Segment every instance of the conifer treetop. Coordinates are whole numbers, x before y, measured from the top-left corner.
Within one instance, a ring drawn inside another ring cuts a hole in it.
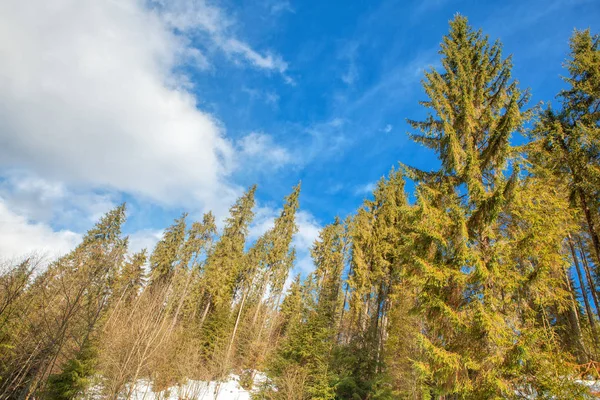
[[[471,196],[478,197],[484,195],[487,189],[494,186],[498,177],[498,171],[504,169],[511,150],[509,141],[512,134],[521,130],[524,121],[529,118],[531,112],[522,110],[528,99],[528,93],[520,91],[516,81],[511,79],[512,62],[510,57],[502,58],[502,46],[499,41],[490,44],[488,37],[470,27],[466,17],[458,15],[450,22],[450,31],[443,39],[439,52],[442,57],[442,71],[433,69],[426,72],[422,84],[429,99],[420,103],[430,111],[424,121],[407,120],[410,125],[422,134],[410,134],[412,139],[434,150],[438,155],[442,164],[441,174],[455,178],[457,184],[466,183]],[[410,170],[419,178],[423,178],[424,174],[416,170]]]

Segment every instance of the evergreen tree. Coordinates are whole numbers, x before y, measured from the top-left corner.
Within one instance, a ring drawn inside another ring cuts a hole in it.
[[[249,225],[254,215],[252,210],[255,202],[254,198],[256,187],[253,186],[241,197],[235,203],[230,210],[230,215],[226,221],[225,227],[213,251],[208,258],[203,277],[207,290],[206,306],[208,310],[211,305],[218,306],[224,305],[229,306],[233,297],[235,286],[240,270]]]
[[[84,344],[74,358],[70,359],[59,374],[51,375],[48,380],[48,384],[44,398],[51,400],[70,400],[81,397],[90,384],[93,376],[96,372],[95,366],[96,366],[97,351],[88,339]]]
[[[127,248],[127,239],[121,237],[121,227],[125,219],[125,204],[105,214],[96,225],[85,234],[81,242],[75,249],[52,264],[32,282],[23,298],[24,306],[10,323],[13,334],[7,339],[13,350],[7,358],[0,352],[0,362],[3,378],[0,382],[0,397],[30,397],[44,393],[49,376],[59,374],[67,360],[76,360],[81,349],[99,329],[112,295],[110,282],[113,282],[123,261]]]
[[[254,185],[232,206],[222,234],[207,259],[202,277],[203,293],[200,304],[202,311],[200,318],[200,325],[202,329],[202,341],[206,359],[215,362],[215,375],[222,375],[228,372],[229,367],[226,355],[230,339],[228,334],[231,330],[230,320],[231,308],[235,295],[236,287],[244,266],[244,250],[249,227],[254,215],[252,210],[255,202],[254,197],[256,188]]]
[[[130,256],[128,260],[123,265],[117,279],[116,289],[116,294],[122,298],[126,303],[130,303],[141,291],[145,284],[145,272],[144,268],[147,258],[146,249],[142,249],[141,251]]]
[[[330,367],[332,354],[335,343],[337,323],[340,309],[341,276],[344,265],[346,241],[344,225],[337,219],[334,223],[324,228],[321,232],[311,251],[316,267],[315,273],[306,280],[308,284],[304,291],[304,301],[302,319],[288,324],[287,335],[269,366],[269,374],[275,385],[277,391],[266,387],[262,396],[269,394],[274,398],[284,398],[293,394],[300,399],[335,399],[332,371]],[[292,288],[284,303],[286,312],[292,309],[297,310],[298,288]],[[297,384],[291,386],[290,380]]]
[[[185,242],[186,230],[186,213],[176,220],[173,225],[166,229],[161,240],[157,243],[153,252],[150,258],[150,284],[164,284],[169,283],[174,273],[175,268],[180,259],[180,253]]]
[[[581,237],[581,260],[584,268],[581,287],[589,286],[589,293],[584,290],[582,295],[586,303],[589,296],[598,304],[598,296],[600,253],[600,118],[600,36],[592,35],[588,31],[575,31],[570,43],[571,47],[570,58],[566,65],[570,75],[565,79],[570,87],[559,94],[563,108],[558,112],[549,107],[542,115],[540,120],[532,134],[534,141],[530,146],[529,154],[532,162],[553,172],[562,181],[566,182],[571,201],[573,218],[580,221],[582,229],[574,228],[573,234]],[[576,243],[572,243],[573,263],[578,263],[575,247]],[[592,260],[595,265],[595,276],[588,262]],[[593,315],[589,321],[592,328],[595,323]],[[588,310],[588,316],[593,314]]]
[[[289,288],[287,293],[282,302],[280,309],[280,334],[282,337],[286,337],[290,329],[300,323],[302,314],[303,306],[302,282],[300,274],[296,275]]]
[[[518,184],[518,167],[512,163],[512,173],[507,176],[513,151],[509,142],[511,135],[521,131],[530,114],[523,110],[528,96],[519,90],[515,81],[511,81],[511,59],[502,59],[500,42],[490,44],[487,37],[469,26],[466,19],[459,15],[450,24],[450,32],[443,40],[441,49],[443,72],[427,71],[423,85],[429,99],[421,103],[430,110],[428,116],[423,122],[408,121],[423,134],[410,136],[416,141],[434,150],[440,158],[441,170],[430,173],[408,168],[408,176],[417,182],[417,239],[414,256],[414,282],[418,291],[418,308],[426,322],[419,340],[424,352],[423,359],[415,364],[435,395],[452,395],[464,398],[486,398],[513,396],[522,381],[516,377],[530,372],[523,367],[551,357],[558,349],[535,334],[540,328],[521,314],[519,307],[522,291],[530,287],[527,280],[545,270],[546,264],[533,264],[530,269],[519,269],[506,255],[499,216],[508,210]],[[529,374],[527,384],[541,389],[549,386],[533,374]],[[536,290],[547,294],[556,288],[547,280],[542,280]],[[559,367],[560,361],[556,361],[545,366]]]
[[[211,212],[204,214],[202,222],[193,222],[187,234],[187,238],[182,248],[178,272],[179,281],[177,286],[181,288],[180,302],[177,308],[186,307],[183,311],[185,315],[188,319],[194,319],[198,314],[198,308],[204,294],[205,288],[202,277],[205,269],[208,258],[212,251],[217,230],[214,216]]]
[[[300,185],[299,183],[284,200],[283,209],[275,220],[273,227],[263,234],[248,251],[243,270],[239,280],[240,284],[241,297],[231,342],[232,347],[235,337],[235,331],[240,320],[244,318],[243,335],[245,339],[244,343],[240,343],[240,355],[246,359],[239,362],[254,370],[260,366],[270,348],[270,343],[273,335],[277,333],[277,309],[280,305],[283,289],[295,257],[295,251],[291,245],[293,236],[297,231],[295,218],[299,203]],[[242,314],[246,308],[249,312],[244,317]],[[244,308],[247,299],[249,305]]]
[[[406,235],[410,220],[411,208],[408,206],[404,189],[404,180],[401,172],[392,170],[387,179],[382,178],[374,191],[372,200],[366,200],[350,225],[349,234],[351,238],[351,253],[348,286],[350,291],[349,310],[346,319],[348,332],[344,334],[348,339],[346,344],[340,349],[338,367],[343,371],[338,393],[346,393],[343,397],[349,396],[351,392],[361,392],[363,397],[372,396],[377,392],[384,396],[383,392],[390,389],[386,368],[386,343],[390,335],[390,315],[398,314],[400,303],[396,299],[400,296],[410,298],[402,287],[405,277],[408,259],[406,247],[409,243]],[[396,329],[393,333],[397,336],[401,333]],[[403,327],[399,330],[404,330],[409,327]]]

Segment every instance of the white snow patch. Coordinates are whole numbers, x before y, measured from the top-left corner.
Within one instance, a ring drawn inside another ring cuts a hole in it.
[[[576,382],[588,387],[592,395],[596,397],[600,397],[600,380],[576,380]]]
[[[137,400],[238,400],[250,400],[252,392],[245,389],[240,386],[239,381],[240,377],[237,375],[230,375],[228,379],[224,381],[209,381],[189,380],[184,384],[172,387],[160,392],[153,392],[151,381],[143,379],[137,381],[131,395],[130,399]],[[255,388],[257,383],[262,382],[265,378],[264,374],[258,373],[254,377]],[[99,392],[99,388],[90,390],[93,392]],[[101,399],[93,395],[90,397]]]

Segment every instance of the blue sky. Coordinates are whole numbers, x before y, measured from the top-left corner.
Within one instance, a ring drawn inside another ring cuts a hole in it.
[[[590,0],[506,1],[313,1],[257,0],[252,2],[187,0],[136,0],[85,2],[75,0],[39,1],[38,7],[25,6],[20,0],[7,0],[0,5],[0,97],[0,254],[13,257],[31,251],[67,251],[100,214],[123,200],[129,203],[130,217],[126,227],[134,248],[152,246],[162,229],[183,211],[189,211],[194,219],[211,208],[221,219],[232,202],[249,184],[258,184],[257,220],[251,231],[254,238],[268,227],[290,188],[302,180],[300,231],[296,242],[300,256],[298,270],[311,268],[306,251],[321,225],[355,211],[376,181],[400,161],[428,170],[438,165],[432,153],[408,140],[406,118],[418,119],[424,112],[417,102],[425,98],[419,84],[424,69],[439,66],[438,46],[455,12],[468,16],[471,24],[503,42],[505,55],[513,54],[514,77],[533,94],[531,105],[552,100],[561,87],[562,64],[568,51],[568,38],[575,27],[600,32],[600,2]]]
[[[429,169],[436,165],[431,153],[407,139],[405,117],[417,118],[424,113],[417,102],[424,97],[420,85],[422,69],[439,64],[438,45],[448,28],[448,21],[457,11],[467,16],[472,24],[504,43],[506,55],[513,54],[515,67],[514,74],[524,88],[530,88],[533,95],[531,104],[551,100],[561,87],[561,65],[568,50],[567,40],[574,28],[599,28],[600,4],[593,2],[548,1],[512,2],[451,1],[315,2],[303,1],[280,6],[277,13],[269,13],[269,7],[279,3],[267,2],[261,7],[239,7],[231,2],[226,5],[239,17],[240,27],[259,47],[273,49],[289,64],[285,74],[294,80],[295,85],[286,84],[281,75],[242,70],[231,64],[218,75],[194,75],[198,95],[210,103],[213,111],[225,123],[230,137],[239,137],[254,131],[269,133],[282,146],[298,152],[296,165],[280,169],[274,181],[270,171],[264,175],[242,174],[237,179],[245,184],[258,183],[261,195],[276,202],[299,178],[303,181],[303,205],[322,221],[328,221],[337,213],[344,215],[355,210],[365,193],[364,189],[399,161]]]

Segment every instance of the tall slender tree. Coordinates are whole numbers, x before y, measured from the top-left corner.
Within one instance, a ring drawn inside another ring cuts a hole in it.
[[[513,151],[509,140],[514,133],[521,132],[531,113],[524,109],[528,97],[511,78],[512,59],[502,57],[501,44],[497,41],[491,45],[486,36],[470,27],[465,17],[458,15],[450,23],[450,33],[442,39],[441,51],[443,71],[426,71],[423,86],[429,99],[420,103],[430,111],[424,121],[408,121],[420,134],[411,134],[412,139],[434,150],[441,161],[441,168],[433,173],[408,168],[408,176],[417,182],[418,223],[415,228],[419,236],[414,257],[414,281],[418,289],[418,309],[425,318],[425,325],[419,337],[424,357],[416,364],[434,395],[467,398],[489,398],[513,395],[522,383],[515,371],[527,372],[525,366],[551,357],[557,349],[541,341],[541,336],[528,333],[539,331],[525,320],[518,306],[522,292],[528,288],[528,279],[547,270],[547,265],[535,263],[528,268],[519,268],[506,257],[500,216],[508,211],[518,185],[518,165],[511,163]],[[542,391],[548,388],[539,376],[529,374],[527,383]],[[537,291],[553,291],[548,279],[538,282]],[[544,310],[538,307],[542,326],[545,326]],[[537,300],[539,305],[547,296]]]
[[[277,392],[270,388],[259,395],[269,398],[288,398],[292,395],[300,399],[331,399],[335,398],[331,365],[331,361],[336,338],[336,331],[341,303],[341,275],[344,267],[346,240],[344,225],[337,218],[334,223],[323,228],[311,251],[316,268],[315,272],[308,279],[304,290],[303,323],[291,324],[288,328],[288,333],[269,365],[269,373],[277,387]],[[292,300],[286,303],[286,308],[295,304],[297,289],[293,289],[287,299]],[[290,385],[291,380],[297,385]]]

